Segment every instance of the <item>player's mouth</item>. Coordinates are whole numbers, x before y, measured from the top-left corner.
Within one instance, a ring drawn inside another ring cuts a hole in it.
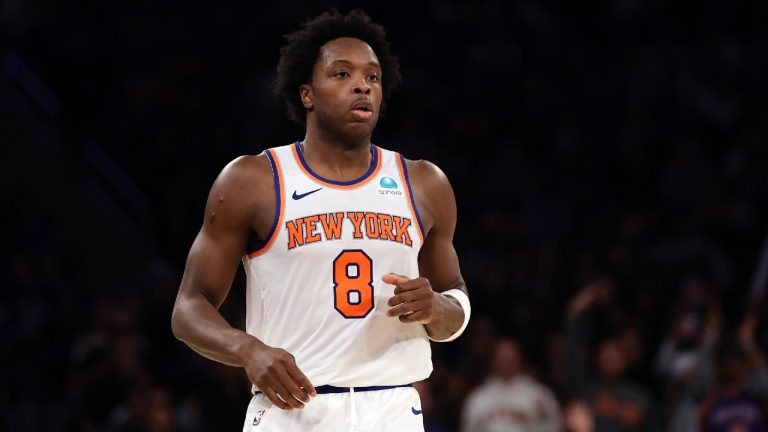
[[[359,100],[352,104],[351,110],[353,118],[357,120],[367,120],[372,117],[374,112],[372,103],[367,100]]]

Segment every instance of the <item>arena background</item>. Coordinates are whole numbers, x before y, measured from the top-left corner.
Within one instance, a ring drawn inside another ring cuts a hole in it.
[[[733,339],[748,316],[766,316],[758,268],[768,225],[768,48],[766,3],[620,0],[585,2],[519,0],[469,2],[455,1],[334,3],[342,12],[360,6],[387,29],[394,51],[400,56],[404,78],[374,136],[376,144],[437,163],[450,177],[460,207],[455,244],[475,309],[471,325],[458,342],[434,346],[435,373],[421,388],[428,431],[458,431],[465,397],[487,377],[494,341],[507,336],[519,342],[532,374],[554,392],[563,408],[580,396],[569,383],[571,341],[582,340],[580,354],[587,375],[601,340],[620,341],[629,364],[626,376],[651,397],[648,419],[661,431],[675,410],[674,379],[660,372],[658,358],[665,341],[674,340],[681,318],[691,324],[694,348]],[[226,431],[240,430],[250,393],[242,371],[203,359],[171,336],[170,315],[187,251],[200,225],[207,191],[221,168],[231,159],[302,138],[302,131],[290,124],[271,88],[283,35],[330,5],[303,1],[132,2],[7,0],[0,5],[0,179],[3,294],[0,300],[0,430],[17,431]],[[222,310],[234,325],[243,326],[244,306],[242,273]],[[592,330],[587,338],[575,339],[570,327],[576,314]],[[765,318],[752,330],[759,349],[767,349]]]

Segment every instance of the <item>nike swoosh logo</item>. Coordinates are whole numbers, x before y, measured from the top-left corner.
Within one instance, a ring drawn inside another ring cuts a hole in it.
[[[294,200],[298,200],[303,198],[311,194],[321,190],[323,188],[319,188],[302,194],[297,194],[297,191],[294,191],[292,195],[292,197]]]
[[[414,415],[418,415],[422,414],[423,411],[421,410],[416,410],[415,407],[412,407],[412,412]]]

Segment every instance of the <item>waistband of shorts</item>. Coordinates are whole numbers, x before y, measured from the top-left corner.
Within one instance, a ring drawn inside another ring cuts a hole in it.
[[[412,387],[412,384],[403,384],[401,385],[379,386],[349,387],[340,387],[328,385],[323,385],[315,387],[317,394],[326,394],[347,393],[351,391],[350,389],[354,389],[355,392],[364,392],[385,390],[397,388]],[[262,393],[258,390],[254,392],[254,395]]]

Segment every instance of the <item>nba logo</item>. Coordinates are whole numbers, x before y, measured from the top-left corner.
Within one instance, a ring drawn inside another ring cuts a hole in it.
[[[266,410],[259,410],[254,418],[252,425],[254,426],[258,426],[260,423],[262,419],[265,414]]]

